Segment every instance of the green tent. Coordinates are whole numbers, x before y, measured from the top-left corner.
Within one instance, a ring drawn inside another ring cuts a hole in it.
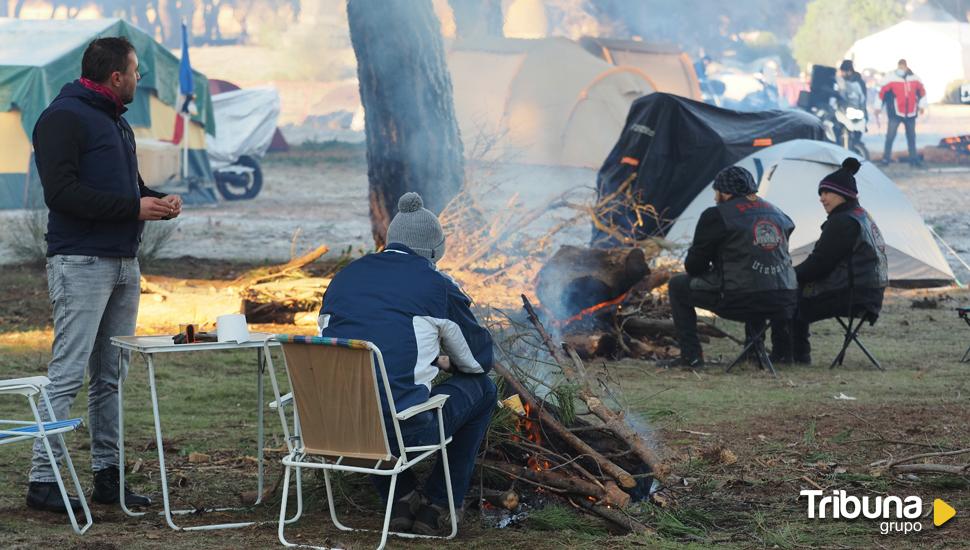
[[[141,76],[136,95],[125,116],[139,137],[170,139],[174,123],[178,89],[179,59],[146,33],[120,19],[85,20],[27,20],[0,18],[0,208],[42,207],[43,197],[30,154],[30,135],[41,113],[59,92],[63,85],[79,78],[82,54],[90,42],[98,37],[121,36],[128,38],[136,48]],[[206,77],[195,71],[195,100],[198,110],[185,134],[190,146],[188,173],[206,182],[212,182],[212,174],[205,151],[203,131],[214,135],[215,127],[211,97]],[[17,134],[15,126],[19,126],[21,133]]]

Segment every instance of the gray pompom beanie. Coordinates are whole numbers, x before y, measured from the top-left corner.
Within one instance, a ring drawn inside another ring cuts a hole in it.
[[[433,262],[437,262],[445,253],[445,236],[436,215],[423,207],[423,201],[419,194],[412,192],[408,192],[401,196],[398,202],[398,210],[388,227],[386,235],[387,243],[399,243],[404,245]]]

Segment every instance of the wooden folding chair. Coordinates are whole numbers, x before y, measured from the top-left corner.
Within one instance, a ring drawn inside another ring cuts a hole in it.
[[[22,441],[33,441],[40,439],[43,444],[73,529],[77,534],[83,534],[89,529],[93,522],[88,505],[64,440],[63,434],[78,429],[83,422],[80,418],[57,420],[49,403],[45,387],[50,384],[49,378],[43,376],[16,379],[0,380],[0,395],[21,395],[27,398],[34,420],[30,421],[0,419],[0,445]],[[62,449],[65,463],[84,513],[86,523],[83,527],[79,525],[71,506],[69,497],[50,443],[53,436]],[[39,394],[47,410],[47,414],[50,421],[44,422],[39,413],[35,399]]]
[[[295,418],[299,431],[292,436],[292,450],[282,461],[285,471],[278,531],[279,540],[286,546],[309,546],[292,544],[283,536],[291,471],[306,468],[323,470],[331,518],[337,528],[348,531],[360,530],[343,525],[337,518],[329,472],[338,471],[391,476],[390,487],[378,550],[385,546],[388,534],[411,538],[453,538],[457,532],[457,520],[448,465],[447,445],[452,439],[445,437],[442,409],[448,395],[435,395],[425,402],[400,412],[396,409],[381,353],[375,345],[367,341],[305,336],[277,335],[276,340],[281,342],[293,397]],[[451,532],[447,537],[430,537],[408,533],[388,532],[398,474],[437,452],[441,453],[449,504]],[[437,411],[440,441],[431,445],[408,447],[404,445],[399,422],[429,410]],[[382,384],[390,410],[391,430],[389,435],[382,410],[378,384]],[[395,438],[400,456],[392,456],[388,436]]]

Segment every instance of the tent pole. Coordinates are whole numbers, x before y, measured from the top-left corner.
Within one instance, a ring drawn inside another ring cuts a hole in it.
[[[948,252],[970,273],[970,267],[948,243],[930,226],[927,224],[926,226],[934,237],[940,241]],[[962,288],[966,288],[966,285],[964,284],[954,275],[957,285]]]
[[[190,121],[187,113],[182,112],[181,114],[183,122],[182,151],[182,179],[186,180],[188,173],[189,137],[189,127]]]

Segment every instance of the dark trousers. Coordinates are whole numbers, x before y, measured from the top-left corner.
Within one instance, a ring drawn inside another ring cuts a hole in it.
[[[797,315],[790,321],[773,321],[771,325],[772,357],[781,358],[791,357],[795,360],[808,359],[811,353],[810,338],[810,322],[839,317],[849,317],[851,313],[858,317],[861,310],[877,313],[881,310],[884,288],[858,288],[853,291],[847,289],[834,291],[807,298],[799,298]]]
[[[430,390],[432,395],[445,394],[450,395],[443,408],[444,430],[446,437],[452,437],[451,443],[447,445],[451,483],[456,506],[460,508],[463,499],[469,488],[478,451],[491,419],[491,414],[496,405],[497,390],[493,381],[485,374],[476,375],[457,373]],[[438,419],[436,412],[426,412],[401,423],[402,437],[406,446],[417,446],[434,444],[439,441]],[[440,454],[424,486],[424,493],[432,503],[446,508],[448,504],[443,466]],[[407,495],[419,485],[416,478],[410,469],[398,475],[395,497],[399,498]],[[390,484],[390,476],[376,476],[370,476],[382,498],[386,502]],[[391,452],[396,455],[398,450],[389,419],[387,423]]]
[[[727,303],[719,292],[695,290],[690,288],[690,277],[684,274],[672,277],[668,285],[668,295],[675,327],[676,336],[680,347],[682,357],[693,359],[703,355],[702,348],[697,331],[697,317],[695,307],[711,311],[718,315],[728,319],[745,317],[746,313],[739,305]],[[746,338],[752,338],[764,325],[764,321],[745,323]]]
[[[901,122],[904,125],[908,148],[909,162],[916,165],[919,162],[917,154],[916,143],[916,133],[915,129],[916,121],[916,117],[900,117],[890,115],[888,118],[886,139],[885,143],[883,161],[888,162],[892,160],[892,155],[893,143],[897,133],[898,126]]]

